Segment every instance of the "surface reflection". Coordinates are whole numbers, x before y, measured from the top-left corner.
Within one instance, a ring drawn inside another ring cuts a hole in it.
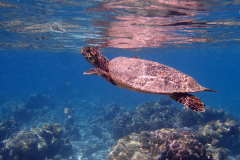
[[[10,2],[8,1],[0,2],[1,13],[0,22],[0,37],[0,45],[2,49],[10,48],[44,49],[57,51],[70,50],[78,52],[78,48],[88,45],[119,48],[137,48],[166,46],[170,44],[190,44],[200,42],[212,42],[214,43],[228,40],[240,41],[236,35],[237,29],[240,24],[238,17],[231,17],[235,15],[230,13],[238,11],[237,6],[240,2],[236,1],[226,2],[222,1],[214,2],[216,1],[172,0],[112,0],[84,2],[54,0],[47,2],[43,0],[35,0],[33,1],[26,1]],[[217,37],[215,33],[222,34],[222,40]],[[222,32],[225,28],[231,28],[231,30]],[[226,5],[236,7],[226,9]],[[219,30],[210,30],[213,28],[222,28]]]
[[[103,46],[118,48],[131,48],[154,47],[163,46],[169,44],[183,44],[187,43],[190,44],[196,42],[202,42],[215,41],[203,34],[207,33],[201,28],[211,28],[225,22],[211,22],[204,20],[208,15],[210,10],[206,9],[213,5],[213,1],[208,3],[204,1],[174,0],[147,0],[149,1],[141,0],[108,0],[107,3],[97,7],[99,8],[94,11],[100,10],[104,10],[116,13],[116,16],[110,17],[116,20],[114,21],[108,21],[100,22],[96,25],[110,27],[106,31],[106,43],[103,43]],[[239,25],[239,22],[233,22],[229,21],[224,24],[230,24]]]

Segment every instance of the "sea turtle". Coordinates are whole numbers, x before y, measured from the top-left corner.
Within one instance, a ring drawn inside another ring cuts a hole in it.
[[[168,66],[155,62],[142,59],[138,57],[126,58],[128,57],[118,57],[111,60],[107,59],[101,52],[100,47],[85,47],[80,50],[82,54],[88,62],[92,64],[96,68],[90,69],[83,74],[90,75],[98,75],[102,77],[112,84],[122,88],[128,89],[134,91],[153,94],[157,94],[168,95],[172,99],[178,102],[195,111],[201,112],[205,111],[204,104],[200,99],[195,96],[187,93],[190,93],[204,91],[208,91],[219,92],[214,90],[203,87],[196,82],[193,78],[183,73]]]

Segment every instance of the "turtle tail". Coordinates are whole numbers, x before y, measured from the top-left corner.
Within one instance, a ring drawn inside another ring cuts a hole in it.
[[[188,108],[192,109],[192,110],[200,112],[204,112],[205,111],[204,107],[205,105],[199,98],[193,95],[186,93],[176,93],[172,94],[167,95],[172,99],[182,104]]]
[[[204,92],[205,91],[209,91],[214,92],[220,92],[212,89],[205,88]]]

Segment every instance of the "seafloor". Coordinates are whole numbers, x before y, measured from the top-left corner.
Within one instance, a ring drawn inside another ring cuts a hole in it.
[[[169,98],[164,98],[151,102],[146,102],[138,105],[135,109],[127,111],[125,108],[117,104],[102,105],[99,103],[88,101],[81,98],[76,98],[68,102],[64,102],[39,93],[32,93],[26,100],[22,99],[8,99],[5,94],[1,94],[0,107],[0,119],[1,123],[0,128],[0,155],[2,160],[43,160],[47,159],[56,160],[66,159],[77,160],[81,159],[86,160],[101,160],[105,159],[110,160],[204,160],[208,159],[217,160],[240,160],[240,120],[233,117],[232,114],[222,109],[217,110],[213,108],[207,107],[205,112],[196,112],[189,109],[176,107]]]

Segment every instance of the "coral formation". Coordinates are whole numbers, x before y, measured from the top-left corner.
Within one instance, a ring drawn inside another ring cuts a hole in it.
[[[7,119],[13,119],[18,122],[21,123],[28,122],[38,115],[44,114],[48,112],[50,108],[54,108],[54,104],[53,104],[51,99],[48,97],[39,93],[33,93],[35,94],[30,94],[27,101],[26,102],[10,101],[6,102],[1,108],[1,112],[5,114],[4,118]]]
[[[151,128],[151,130],[154,130],[164,128],[171,128],[176,125],[174,124],[177,123],[175,119],[176,116],[180,110],[177,106],[173,105],[163,106],[156,105],[158,106],[155,106],[155,110],[154,114],[150,116],[150,121],[149,121]]]
[[[160,160],[173,159],[171,160],[178,159],[186,159],[190,160],[203,159],[207,159],[205,152],[204,145],[197,141],[195,137],[191,132],[187,131],[180,131],[172,129],[162,129],[151,132],[142,131],[140,134],[132,135],[127,136],[122,139],[118,140],[118,144],[114,146],[111,152],[107,155],[107,160],[132,160],[136,159],[141,160],[151,160],[155,159]]]
[[[215,139],[219,140],[221,143],[223,139],[223,136],[230,136],[239,135],[239,130],[238,126],[236,122],[232,120],[224,122],[222,122],[219,120],[217,121],[213,121],[208,123],[198,132],[197,136],[201,143],[206,144],[207,142],[211,142],[210,143]]]
[[[180,122],[184,125],[182,126],[186,126],[189,127],[195,125],[202,125],[204,123],[204,119],[203,115],[199,112],[196,112],[192,110],[186,109],[182,109],[180,113],[179,118]]]
[[[94,123],[91,127],[91,131],[92,135],[94,135],[100,138],[102,138],[103,134],[102,136],[103,129],[97,125],[95,124]]]
[[[24,103],[22,102],[20,102],[12,100],[10,101],[8,101],[2,105],[0,109],[3,114],[1,115],[4,116],[0,118],[8,119],[12,119],[17,120],[17,116],[16,119],[14,116],[18,114],[19,112],[19,114],[23,114],[24,116],[24,111],[27,111],[24,108]]]
[[[175,105],[171,105],[167,106],[168,105],[161,106],[155,101],[150,103],[146,102],[137,106],[136,110],[131,112],[123,112],[119,113],[113,121],[113,135],[115,140],[116,140],[125,136],[133,132],[139,133],[142,131],[150,130],[154,130],[164,128],[169,128],[173,127],[175,122],[177,122],[173,119],[180,109],[176,106]]]
[[[226,148],[220,147],[220,143],[219,140],[215,139],[214,138],[211,144],[207,144],[205,145],[206,151],[207,156],[211,159],[214,160],[224,160],[230,153],[230,151]]]
[[[205,112],[201,113],[186,109],[180,109],[173,105],[160,105],[154,101],[150,103],[146,102],[139,105],[135,111],[129,112],[119,113],[114,120],[113,127],[117,127],[119,129],[112,133],[115,139],[125,136],[123,139],[119,140],[119,145],[114,147],[113,151],[108,155],[108,159],[140,159],[144,157],[147,159],[170,159],[178,156],[182,157],[187,156],[191,156],[184,159],[215,159],[219,158],[219,160],[230,156],[229,148],[235,154],[240,154],[237,148],[240,148],[239,128],[236,122],[232,121],[232,115],[221,109],[219,110],[207,107]],[[161,131],[152,132],[145,132],[148,131],[164,128],[180,128],[177,123],[184,127],[189,131],[184,131],[163,129]],[[180,146],[187,146],[188,148],[183,148],[183,150],[179,151],[181,154],[175,151]],[[188,137],[194,145],[192,146],[188,144],[189,142],[182,137]],[[154,135],[157,137],[165,137],[154,143]],[[142,133],[131,138],[130,132]],[[200,129],[196,137],[190,132],[191,129],[196,133]],[[204,150],[204,144],[207,149],[207,155]],[[201,148],[200,151],[195,151],[196,148]],[[140,145],[142,150],[137,149]],[[169,148],[174,150],[168,152]],[[162,145],[160,144],[165,144],[165,149]],[[201,126],[205,124],[206,124],[202,129]],[[189,148],[193,151],[189,152]],[[193,154],[193,152],[197,152],[197,154]],[[156,135],[159,132],[160,135]],[[159,152],[160,149],[163,152]],[[180,159],[179,157],[175,159]],[[191,127],[193,128],[186,128]],[[185,136],[178,136],[183,135]]]
[[[225,121],[228,119],[232,119],[232,115],[228,113],[222,109],[217,110],[213,108],[206,107],[205,110],[205,112],[195,112],[191,110],[184,108],[186,109],[182,109],[179,115],[179,119],[180,121],[183,125],[184,126],[190,127],[196,125],[203,125],[211,121],[222,120],[220,121]]]
[[[96,152],[98,151],[106,148],[103,143],[95,139],[89,139],[91,140],[87,140],[83,146],[82,145],[81,149],[83,153],[84,157],[88,157],[89,156],[95,152]]]
[[[236,160],[240,160],[240,155],[239,155],[235,157]]]
[[[0,146],[0,154],[2,158],[2,159],[29,160],[43,160],[47,157],[48,159],[52,158],[56,155],[60,155],[63,157],[68,157],[72,152],[72,147],[68,140],[66,139],[61,138],[62,130],[60,125],[58,124],[51,125],[49,124],[45,124],[44,123],[43,128],[31,128],[31,130],[23,130],[19,132],[14,133],[10,138],[3,141],[2,142]]]
[[[152,102],[146,102],[138,105],[136,109],[128,111],[116,104],[112,104],[103,106],[78,99],[65,104],[60,105],[59,110],[53,110],[54,106],[50,98],[40,94],[31,94],[26,102],[22,101],[11,101],[5,102],[1,108],[1,121],[4,118],[15,120],[3,120],[0,126],[0,140],[4,140],[0,144],[0,156],[2,160],[7,159],[26,159],[41,159],[39,160],[47,159],[58,160],[67,158],[74,159],[76,152],[80,158],[92,160],[104,159],[109,152],[109,147],[114,145],[114,140],[118,140],[118,144],[113,147],[113,151],[107,156],[107,160],[114,159],[118,160],[137,159],[153,160],[182,159],[197,159],[228,160],[233,159],[233,156],[240,155],[240,139],[239,132],[240,120],[235,122],[232,115],[222,109],[218,110],[207,107],[205,112],[201,113],[186,109],[181,109],[171,103],[172,101],[167,98]],[[28,124],[39,126],[43,125],[42,128],[31,127],[31,129],[18,132],[19,128],[16,119],[23,128],[30,128]],[[52,125],[44,122],[56,122],[61,123]],[[71,139],[71,145],[66,138]],[[74,113],[69,108],[74,108]],[[63,130],[60,124],[64,124]],[[61,112],[65,107],[64,114]],[[74,107],[80,105],[85,107]],[[92,113],[90,116],[85,113]],[[58,117],[59,113],[63,114]],[[98,111],[102,109],[102,113]],[[25,123],[23,127],[22,121]],[[73,143],[74,153],[72,148]]]
[[[67,137],[71,140],[80,140],[81,138],[81,136],[79,132],[79,128],[75,125],[74,126],[74,121],[75,121],[73,116],[69,115],[68,116],[67,120],[64,124],[65,133],[64,131],[65,137]]]
[[[113,121],[113,138],[116,140],[123,137],[124,136],[129,134],[134,131],[132,125],[132,120],[131,115],[127,112],[120,112],[117,116]]]
[[[103,119],[106,121],[111,120],[120,112],[125,112],[126,110],[125,108],[121,107],[115,103],[108,105],[104,107],[103,112]]]
[[[94,123],[101,122],[109,121],[114,119],[117,115],[118,113],[122,112],[126,112],[126,109],[122,107],[121,108],[118,104],[114,103],[112,104],[110,104],[104,107],[103,107],[102,111],[103,115],[99,117],[99,118],[94,121]]]
[[[143,103],[138,105],[136,109],[137,113],[140,117],[145,118],[145,119],[148,118],[153,114],[154,114],[155,110],[155,108],[159,106],[160,105],[156,102],[154,102],[148,103],[150,102],[145,102]]]
[[[213,121],[206,124],[197,134],[197,139],[204,144],[207,150],[208,155],[214,159],[218,160],[216,159],[222,160],[227,157],[230,153],[229,149],[230,151],[231,149],[232,154],[240,154],[240,150],[239,149],[240,145],[239,136],[240,131],[239,127],[235,121],[231,120],[225,121],[227,122],[222,122],[219,120],[217,121]]]
[[[47,144],[43,137],[38,137],[38,134],[35,133],[31,131],[21,131],[17,133],[13,137],[3,141],[1,145],[0,156],[1,154],[2,159],[9,159],[13,160],[14,159],[19,160],[23,159],[30,160],[30,159],[41,160],[45,159],[47,150]]]
[[[132,136],[127,136],[122,139],[119,139],[117,144],[113,147],[111,152],[107,155],[106,160],[153,160],[153,158],[149,155],[144,152],[146,151],[142,149],[139,142],[136,140],[133,139],[138,136],[130,135]]]
[[[61,138],[63,131],[60,124],[56,124],[52,125],[47,123],[45,124],[44,124],[42,128],[46,130],[48,134],[45,135],[44,132],[39,132],[39,129],[37,128],[31,130],[36,130],[39,135],[44,137],[48,145],[48,148],[47,157],[50,158],[58,154],[59,154],[63,157],[67,157],[71,154],[72,150],[72,146],[68,140],[69,139]]]
[[[203,115],[205,123],[206,122],[211,122],[209,121],[219,120],[224,121],[228,119],[226,118],[228,118],[232,115],[228,115],[223,109],[217,109],[219,110],[212,108],[206,107],[205,110],[205,112],[200,113]]]
[[[12,134],[20,129],[19,128],[19,127],[17,123],[15,122],[17,121],[11,120],[2,120],[4,121],[0,123],[0,141],[1,141],[10,137],[11,135]]]

